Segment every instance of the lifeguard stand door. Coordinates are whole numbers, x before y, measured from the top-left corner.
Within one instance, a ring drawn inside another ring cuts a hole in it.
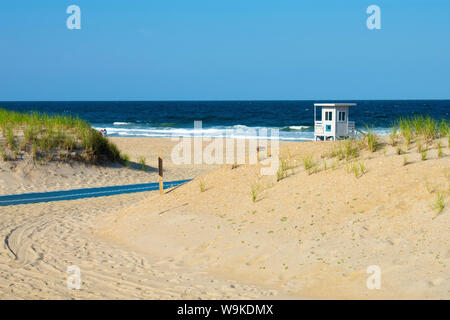
[[[324,107],[323,109],[322,107],[322,120],[324,128],[324,136],[329,137],[335,137],[336,129],[335,122],[336,124],[336,115],[335,108],[328,108]]]

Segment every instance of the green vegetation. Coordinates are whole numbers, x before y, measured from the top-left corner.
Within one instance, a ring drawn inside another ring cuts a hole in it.
[[[391,133],[389,137],[390,137],[390,142],[391,146],[395,146],[397,142],[398,135],[397,132],[398,128],[395,126],[391,129]]]
[[[408,147],[412,138],[420,136],[424,138],[425,142],[430,142],[435,139],[440,137],[444,137],[449,135],[449,124],[444,118],[440,122],[431,118],[430,116],[416,116],[411,118],[400,118],[395,125],[399,127],[401,133],[405,140]]]
[[[327,163],[326,159],[323,159],[323,168],[326,172],[327,168]]]
[[[424,161],[427,159],[427,147],[432,145],[434,140],[447,136],[450,144],[450,135],[449,124],[446,119],[442,119],[441,121],[435,120],[428,116],[417,116],[410,118],[400,118],[394,125],[394,127],[398,127],[403,138],[407,151],[414,139],[417,148],[417,152],[421,154],[421,160]],[[442,148],[442,141],[437,141],[437,155],[439,159],[444,156]],[[399,145],[397,148],[397,154],[401,154],[402,152]],[[404,159],[404,165],[406,165],[406,161]]]
[[[4,158],[2,152],[2,159],[16,159],[19,153],[19,145],[21,151],[25,153],[29,152],[35,160],[42,158],[53,159],[58,156],[60,160],[71,159],[84,161],[92,163],[113,162],[117,161],[123,162],[119,151],[115,145],[108,141],[108,139],[102,136],[85,121],[79,118],[68,115],[52,115],[35,112],[28,113],[9,111],[4,109],[0,109],[0,127],[3,144],[8,150],[1,149],[5,154]],[[7,155],[13,153],[13,157]],[[69,157],[69,153],[74,153],[70,156]]]
[[[437,154],[438,158],[441,158],[443,155],[442,145],[441,141],[438,141],[437,144],[437,148],[438,152]]]
[[[357,158],[359,155],[359,149],[358,145],[355,140],[349,139],[338,144],[326,155],[330,158],[338,158],[338,160],[344,160],[349,161],[349,160]]]
[[[304,158],[303,159],[303,164],[306,171],[310,174],[314,172],[317,165],[317,163],[313,160],[313,156],[311,155]]]
[[[423,153],[421,152],[425,149],[423,149],[423,145],[421,139],[418,137],[416,140],[417,152],[419,153]]]
[[[427,151],[425,150],[424,149],[421,153],[421,160],[424,161],[427,159]]]
[[[2,145],[0,143],[0,156],[3,161],[6,161],[7,159],[7,155]]]
[[[204,192],[206,190],[205,183],[203,179],[200,179],[199,182],[199,187],[201,192]]]
[[[443,210],[445,207],[444,195],[438,192],[436,200],[434,204],[434,208],[436,209],[438,214],[440,214]]]
[[[142,156],[138,158],[138,161],[140,165],[141,170],[143,171],[147,171],[146,160],[146,158]]]
[[[354,173],[355,177],[358,178],[362,176],[366,171],[365,165],[364,163],[357,161],[359,162],[352,162],[351,164],[347,164],[347,166],[346,168],[348,173]]]
[[[128,154],[123,154],[121,158],[123,164],[128,168],[130,168],[131,164],[130,162],[130,158]]]
[[[278,169],[277,172],[277,181],[279,181],[287,177],[289,168],[288,161],[287,159],[282,159],[280,158],[279,160],[280,164]]]
[[[377,135],[372,132],[372,130],[368,129],[367,138],[367,145],[368,149],[372,152],[374,152],[377,150],[378,144],[378,139]]]
[[[255,202],[256,202],[258,195],[261,189],[261,188],[260,184],[256,183],[251,186],[251,193],[252,201]]]

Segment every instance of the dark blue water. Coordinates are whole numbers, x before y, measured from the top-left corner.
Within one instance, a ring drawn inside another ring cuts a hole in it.
[[[52,113],[60,113],[76,115],[88,121],[96,128],[106,128],[109,135],[118,136],[145,136],[150,137],[178,135],[183,136],[192,133],[194,120],[203,120],[204,134],[211,136],[218,136],[225,133],[224,129],[234,129],[240,131],[244,134],[254,128],[268,127],[280,129],[280,137],[287,140],[308,139],[313,138],[313,104],[319,102],[330,102],[328,101],[177,101],[96,102],[0,102],[0,107],[12,110],[23,111],[38,111]],[[380,134],[386,134],[393,121],[403,116],[428,115],[437,119],[450,119],[450,100],[426,100],[366,101],[344,101],[357,103],[357,106],[350,109],[349,120],[355,121],[358,128],[371,127]]]

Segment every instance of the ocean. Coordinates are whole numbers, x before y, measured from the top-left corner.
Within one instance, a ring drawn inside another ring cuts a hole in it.
[[[279,128],[280,140],[313,140],[313,104],[326,101],[133,101],[103,102],[99,101],[85,102],[72,101],[48,102],[0,102],[0,107],[18,111],[35,111],[76,115],[88,121],[95,129],[106,129],[109,136],[132,137],[157,137],[190,136],[194,131],[194,121],[202,120],[203,136],[213,137],[224,136],[227,129],[233,129],[237,136],[249,137],[254,134],[254,129],[265,128]],[[363,130],[370,128],[380,135],[388,135],[392,122],[401,117],[418,115],[428,115],[436,119],[450,119],[450,100],[364,100],[360,101],[331,101],[335,102],[350,102],[357,103],[357,107],[351,107],[349,113],[349,121],[356,121],[356,127]]]

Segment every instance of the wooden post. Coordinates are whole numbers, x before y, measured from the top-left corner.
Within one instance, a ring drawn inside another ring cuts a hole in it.
[[[159,150],[158,161],[159,180],[159,186],[160,194],[162,194],[164,193],[163,188],[163,162],[161,150]]]

